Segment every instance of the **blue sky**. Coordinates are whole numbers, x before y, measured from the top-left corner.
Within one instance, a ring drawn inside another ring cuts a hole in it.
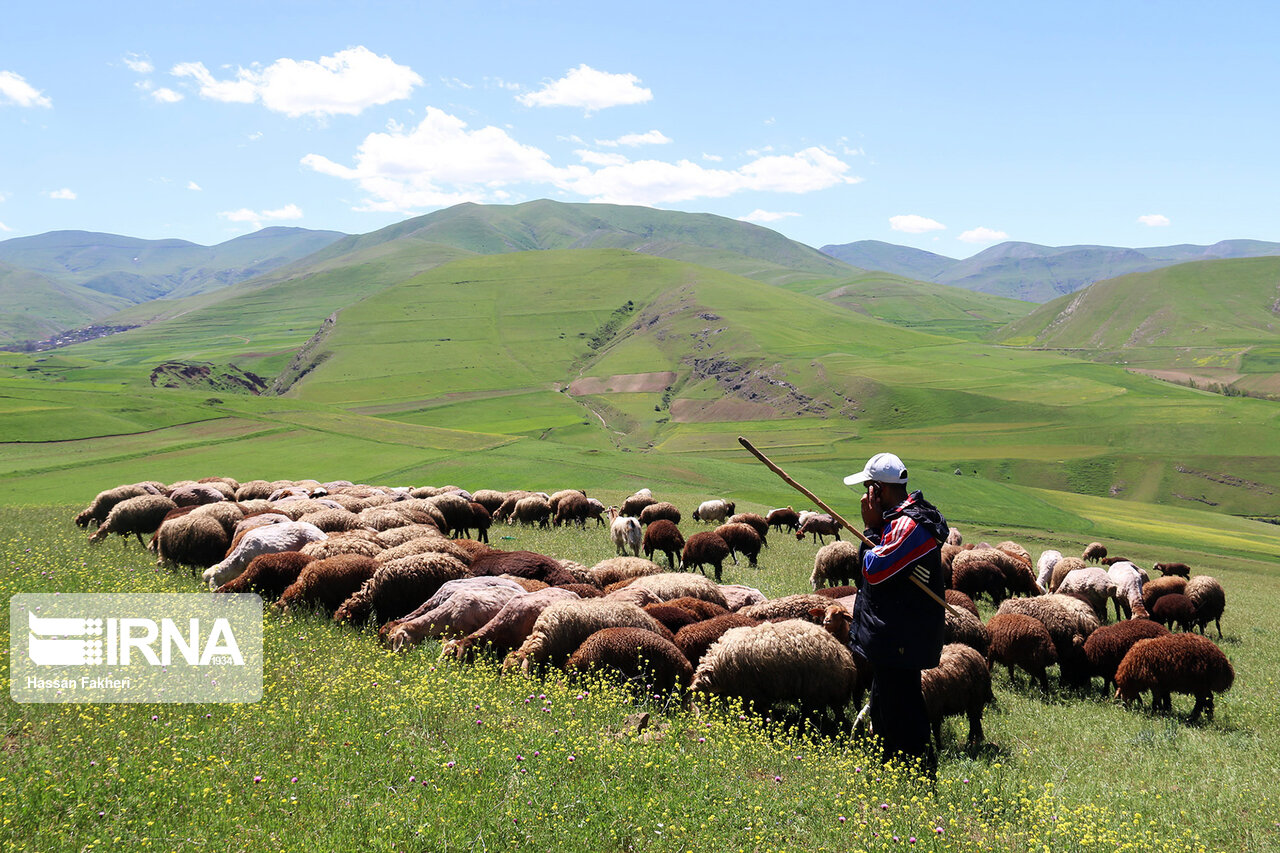
[[[362,233],[461,201],[512,203],[539,198],[643,204],[748,219],[814,246],[875,238],[963,258],[1004,239],[1050,244],[1164,245],[1241,238],[1280,240],[1280,52],[1277,4],[1076,3],[830,3],[318,2],[80,3],[10,4],[0,27],[0,239],[71,228],[214,244],[271,224]]]

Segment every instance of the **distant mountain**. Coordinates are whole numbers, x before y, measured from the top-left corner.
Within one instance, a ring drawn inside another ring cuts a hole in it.
[[[36,272],[0,263],[0,334],[0,347],[18,342],[42,339],[67,329],[91,323],[124,307],[127,303],[120,298],[90,290],[76,285],[56,282]]]
[[[262,274],[310,254],[346,236],[339,232],[280,227],[272,227],[209,247],[177,239],[147,240],[111,234],[80,231],[58,231],[0,242],[0,262],[38,274],[44,279],[63,287],[71,286],[97,293],[116,308],[162,298],[176,298],[211,291]]]
[[[874,241],[824,246],[822,252],[864,269],[877,269],[914,278],[962,287],[970,290],[1036,302],[1046,302],[1099,281],[1131,273],[1152,270],[1189,261],[1280,255],[1280,243],[1250,240],[1227,240],[1209,246],[1181,245],[1135,249],[1092,245],[1052,247],[1020,242],[1002,243],[961,261],[915,249]]]

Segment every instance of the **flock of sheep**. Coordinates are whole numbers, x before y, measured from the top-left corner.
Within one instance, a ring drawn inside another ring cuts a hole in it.
[[[858,547],[841,539],[833,518],[783,507],[767,514],[736,513],[732,500],[706,500],[691,514],[695,523],[718,525],[683,537],[680,510],[643,489],[611,508],[577,490],[544,493],[438,488],[389,488],[338,482],[256,480],[244,483],[216,477],[170,484],[143,482],[103,491],[75,518],[95,543],[110,535],[146,537],[159,565],[192,567],[215,592],[254,592],[281,608],[319,609],[341,623],[375,624],[384,643],[399,651],[439,637],[444,655],[464,662],[483,652],[503,657],[505,669],[606,670],[641,688],[736,698],[759,713],[792,705],[809,718],[831,712],[842,725],[850,702],[860,707],[871,672],[847,645],[859,570]],[[1047,689],[1046,667],[1058,664],[1062,684],[1086,688],[1098,676],[1127,702],[1150,690],[1154,709],[1169,711],[1171,692],[1196,696],[1192,719],[1213,710],[1213,694],[1230,688],[1235,672],[1213,641],[1189,630],[1220,620],[1226,600],[1220,583],[1178,564],[1156,565],[1166,575],[1148,582],[1146,572],[1094,542],[1078,559],[1047,550],[1034,567],[1028,552],[1014,542],[962,546],[956,534],[942,550],[948,581],[947,641],[940,665],[921,676],[936,740],[945,715],[967,715],[970,743],[982,742],[982,710],[991,698],[991,668],[997,663],[1024,670]],[[769,599],[753,587],[720,583],[724,560],[756,562],[771,530],[824,542],[815,555],[810,592]],[[585,526],[589,520],[607,529],[618,555],[590,567],[536,552],[498,550],[487,545],[491,523]],[[973,600],[988,594],[999,611],[984,625]],[[1111,601],[1119,621],[1105,626]]]

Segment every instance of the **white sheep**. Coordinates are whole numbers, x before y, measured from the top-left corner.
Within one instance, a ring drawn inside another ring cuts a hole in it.
[[[712,499],[701,503],[692,515],[693,521],[714,522],[723,522],[735,512],[735,502],[719,499]]]
[[[1096,566],[1081,569],[1077,569],[1069,572],[1058,587],[1057,592],[1061,594],[1070,594],[1080,596],[1087,600],[1101,621],[1105,619],[1108,601],[1115,601],[1117,597],[1117,587],[1110,577],[1108,571]]]
[[[446,582],[433,596],[413,612],[394,623],[388,623],[387,640],[393,650],[399,651],[422,642],[427,637],[437,637],[447,635],[464,636],[481,628],[499,613],[512,597],[527,594],[522,586],[509,579],[496,577],[459,578]]]
[[[1043,551],[1037,561],[1037,583],[1043,589],[1048,589],[1053,574],[1054,568],[1063,556],[1060,551],[1051,549]]]
[[[615,516],[612,521],[610,527],[610,535],[619,556],[625,556],[629,548],[633,556],[638,557],[643,537],[643,531],[638,519],[630,516]]]
[[[253,558],[262,554],[301,550],[308,543],[327,539],[328,535],[310,523],[290,521],[257,528],[248,531],[225,559],[204,571],[202,578],[213,590],[241,574]]]
[[[1108,576],[1116,588],[1114,602],[1117,620],[1132,618],[1135,613],[1141,615],[1146,613],[1142,597],[1143,586],[1149,578],[1146,572],[1131,562],[1123,561],[1114,564],[1107,569]]]

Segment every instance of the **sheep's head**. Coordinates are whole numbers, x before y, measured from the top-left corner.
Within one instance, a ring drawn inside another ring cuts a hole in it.
[[[842,644],[847,644],[850,639],[852,620],[852,616],[844,606],[836,602],[824,608],[813,607],[808,614],[816,621],[820,621],[821,625],[825,629]]]

